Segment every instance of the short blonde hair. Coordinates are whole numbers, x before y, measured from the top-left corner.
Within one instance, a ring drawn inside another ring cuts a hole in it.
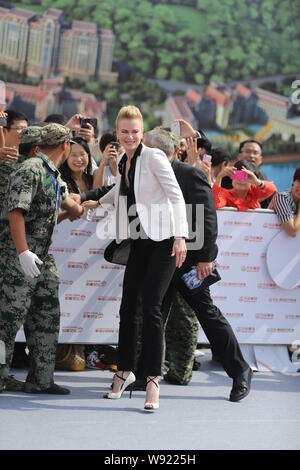
[[[121,119],[139,119],[141,122],[143,128],[143,118],[139,108],[133,105],[129,105],[127,106],[123,106],[120,110],[117,116],[116,121],[116,128],[118,128],[118,125]]]

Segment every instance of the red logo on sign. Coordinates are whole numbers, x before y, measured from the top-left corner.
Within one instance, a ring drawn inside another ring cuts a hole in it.
[[[257,286],[259,288],[267,290],[273,290],[277,288],[276,284],[272,283],[258,283]]]
[[[83,317],[83,318],[94,319],[99,319],[104,317],[104,314],[101,312],[84,312]]]
[[[293,328],[269,328],[268,327],[267,332],[276,333],[292,333],[296,330]]]
[[[255,242],[261,242],[263,241],[263,237],[261,236],[244,236],[244,241]]]
[[[62,330],[63,333],[81,333],[83,331],[83,327],[63,327]]]
[[[246,287],[246,283],[232,282],[228,282],[222,281],[218,283],[219,288],[220,286],[225,287],[235,287],[242,288]]]
[[[109,264],[110,265],[106,264],[107,265],[102,264],[101,267],[101,269],[105,269],[118,270],[124,270],[125,268],[124,266]]]
[[[279,229],[281,228],[281,224],[279,223],[264,223],[263,226],[264,228],[273,229]]]
[[[87,298],[86,297],[85,295],[71,294],[66,294],[65,296],[65,300],[76,301],[83,301]]]
[[[234,318],[240,318],[244,317],[244,314],[243,313],[229,312],[224,313],[223,311],[223,315],[227,317]]]
[[[239,296],[239,301],[242,302],[253,302],[253,303],[257,302],[257,297],[253,296],[241,296],[240,298]]]
[[[255,327],[237,327],[236,330],[237,332],[242,333],[254,333],[255,331]]]
[[[77,250],[76,248],[72,248],[58,247],[52,247],[49,249],[49,253],[70,253],[72,254],[76,252]]]
[[[228,226],[226,225],[233,226],[243,226],[250,227],[252,226],[252,222],[242,221],[232,221],[228,220],[223,222],[223,225]]]
[[[255,316],[258,319],[263,319],[270,320],[274,319],[274,314],[270,313],[256,313]]]
[[[258,266],[242,266],[241,269],[242,272],[252,272],[256,273],[260,271],[260,267]]]
[[[87,269],[89,267],[88,263],[78,262],[69,261],[67,266],[69,267],[67,268],[76,269]]]
[[[103,255],[105,250],[102,248],[89,248],[89,254],[92,255],[99,255],[99,254]]]
[[[230,235],[225,235],[219,234],[217,238],[220,240],[232,240],[232,236]]]
[[[215,295],[217,296],[212,296],[212,299],[216,301],[220,301],[227,300],[227,296],[219,296]]]
[[[87,230],[72,230],[71,233],[72,236],[79,236],[90,237],[92,234],[92,232]]]
[[[100,301],[121,301],[121,297],[111,296],[99,296],[98,299]]]
[[[103,287],[107,285],[107,282],[106,281],[96,280],[87,280],[86,282],[86,286],[98,286]]]
[[[96,328],[95,331],[97,333],[118,333],[119,330],[116,328]]]
[[[222,270],[220,271],[225,270],[229,270],[230,268],[230,266],[228,265],[218,265],[218,270]]]

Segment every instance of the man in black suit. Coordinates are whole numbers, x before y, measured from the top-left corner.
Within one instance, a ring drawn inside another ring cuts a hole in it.
[[[233,385],[230,395],[230,401],[239,401],[247,396],[250,390],[252,371],[242,355],[239,345],[231,327],[219,309],[214,305],[210,295],[210,287],[204,287],[196,294],[192,294],[181,278],[183,274],[189,272],[192,266],[197,266],[198,279],[212,274],[213,262],[216,258],[218,250],[216,243],[217,235],[217,215],[210,186],[204,174],[195,168],[174,158],[174,145],[171,153],[172,144],[170,147],[171,136],[168,132],[158,128],[147,133],[144,138],[147,146],[160,148],[168,156],[187,205],[192,209],[191,214],[188,213],[189,233],[191,237],[188,241],[187,246],[188,250],[185,262],[180,269],[176,269],[174,276],[163,303],[162,308],[165,322],[177,290],[195,312],[214,352],[223,366],[226,372],[233,380]],[[197,209],[204,206],[204,219],[197,220]],[[204,230],[202,247],[196,237]]]

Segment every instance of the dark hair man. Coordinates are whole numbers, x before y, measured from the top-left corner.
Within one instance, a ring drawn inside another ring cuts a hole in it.
[[[4,147],[0,148],[0,160],[6,161],[10,163],[17,161],[18,157],[18,148],[20,140],[21,131],[28,126],[28,118],[22,113],[17,111],[11,110],[5,110],[7,123],[5,127],[3,127],[3,132],[5,143]]]

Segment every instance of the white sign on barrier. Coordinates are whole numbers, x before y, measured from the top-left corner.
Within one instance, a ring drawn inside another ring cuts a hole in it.
[[[227,319],[241,344],[291,344],[300,337],[300,284],[294,290],[286,290],[279,287],[270,278],[266,265],[266,251],[269,243],[281,228],[276,215],[268,211],[239,212],[232,210],[219,210],[218,215],[219,234],[218,239],[219,252],[218,259],[220,265],[218,269],[222,277],[221,281],[211,287],[212,298]],[[99,239],[96,234],[97,224],[106,224],[100,208],[91,222],[83,220],[72,222],[66,221],[56,227],[53,241],[50,251],[55,257],[60,274],[60,292],[61,314],[60,343],[118,343],[119,310],[122,292],[123,267],[106,262],[103,257],[104,250],[109,241]],[[207,342],[207,338],[200,329],[199,342]],[[23,340],[22,332],[19,332],[17,339]]]

